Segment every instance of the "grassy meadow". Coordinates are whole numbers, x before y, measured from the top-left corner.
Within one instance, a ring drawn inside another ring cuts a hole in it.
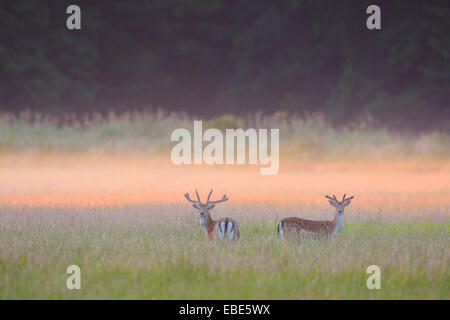
[[[318,115],[305,119],[279,113],[268,117],[256,115],[244,119],[226,116],[206,121],[203,126],[216,128],[241,127],[280,128],[280,172],[273,176],[260,176],[258,166],[175,166],[170,161],[170,132],[177,127],[192,128],[192,119],[185,115],[158,113],[76,117],[70,115],[57,119],[25,112],[18,117],[6,114],[0,116],[0,299],[7,299],[283,299],[450,299],[450,138],[447,133],[435,132],[418,134],[394,133],[362,123],[340,129],[334,128]],[[332,219],[334,212],[323,195],[335,193],[340,198],[344,192],[356,197],[345,213],[345,225],[342,233],[327,240],[305,239],[301,242],[279,240],[276,233],[276,225],[283,217],[296,216],[312,219]],[[237,243],[208,242],[199,224],[198,214],[183,198],[185,192],[195,193],[197,187],[203,197],[214,187],[213,199],[227,194],[231,200],[217,206],[211,213],[214,218],[228,216],[240,222],[241,238]],[[73,263],[81,267],[81,290],[66,290],[66,268]],[[381,268],[381,290],[368,290],[366,268],[373,263]]]

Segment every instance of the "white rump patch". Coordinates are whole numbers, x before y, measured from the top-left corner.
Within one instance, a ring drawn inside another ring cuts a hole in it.
[[[278,232],[279,236],[284,237],[282,227],[282,222],[281,220],[278,226]]]
[[[228,224],[227,228],[227,232],[228,238],[229,240],[233,240],[234,236],[233,223],[230,221]]]
[[[218,235],[220,240],[224,240],[225,236],[225,222],[221,222],[219,225],[219,233]]]

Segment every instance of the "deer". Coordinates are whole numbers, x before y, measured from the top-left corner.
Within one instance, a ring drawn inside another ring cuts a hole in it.
[[[231,218],[222,218],[218,220],[214,220],[211,216],[210,211],[214,208],[216,204],[227,201],[229,199],[224,193],[222,199],[215,201],[211,201],[210,198],[214,190],[211,190],[207,198],[206,203],[202,203],[198,192],[196,189],[197,201],[191,199],[191,198],[188,192],[184,196],[200,214],[200,224],[203,229],[209,240],[238,240],[240,236],[238,224]]]
[[[325,196],[328,200],[331,206],[336,208],[334,219],[330,221],[317,221],[293,217],[286,218],[280,221],[277,228],[279,237],[283,238],[289,235],[300,235],[304,234],[325,235],[337,234],[342,231],[344,224],[344,208],[350,204],[354,196],[347,198],[345,193],[341,201],[338,200],[334,194],[333,197],[327,195]]]

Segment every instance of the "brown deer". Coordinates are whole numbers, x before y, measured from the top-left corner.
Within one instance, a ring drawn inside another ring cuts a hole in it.
[[[336,208],[336,211],[334,219],[330,221],[316,221],[304,219],[296,217],[291,217],[283,219],[278,225],[278,235],[281,237],[285,237],[289,235],[297,235],[308,234],[323,235],[337,234],[342,231],[344,223],[343,216],[345,207],[349,205],[354,197],[352,196],[347,199],[345,193],[341,202],[333,194],[333,198],[326,195],[325,197],[329,199],[329,203]]]
[[[184,195],[188,201],[192,203],[192,206],[198,210],[200,214],[200,224],[210,240],[238,240],[240,236],[239,231],[238,224],[233,220],[229,218],[224,218],[217,220],[213,220],[209,211],[214,208],[216,204],[229,200],[227,196],[223,195],[222,199],[217,201],[210,201],[210,197],[213,191],[211,190],[207,198],[206,204],[201,202],[199,194],[196,189],[197,201],[192,200],[189,194],[187,193]]]

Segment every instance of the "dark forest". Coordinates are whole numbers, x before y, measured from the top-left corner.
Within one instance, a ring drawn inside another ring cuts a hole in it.
[[[281,111],[298,114],[321,112],[334,124],[340,125],[370,117],[379,125],[394,128],[407,128],[419,130],[444,129],[450,124],[450,2],[445,0],[376,1],[381,9],[382,30],[366,29],[366,8],[374,1],[312,1],[290,0],[271,1],[255,0],[192,0],[116,1],[2,0],[0,7],[0,110],[17,112],[26,109],[58,115],[66,112],[87,113],[94,111],[101,112],[160,107],[173,111],[184,111],[194,116],[211,117],[227,113],[243,115],[259,111],[266,113]],[[82,30],[68,30],[66,26],[66,7],[71,4],[79,4],[82,14]]]

